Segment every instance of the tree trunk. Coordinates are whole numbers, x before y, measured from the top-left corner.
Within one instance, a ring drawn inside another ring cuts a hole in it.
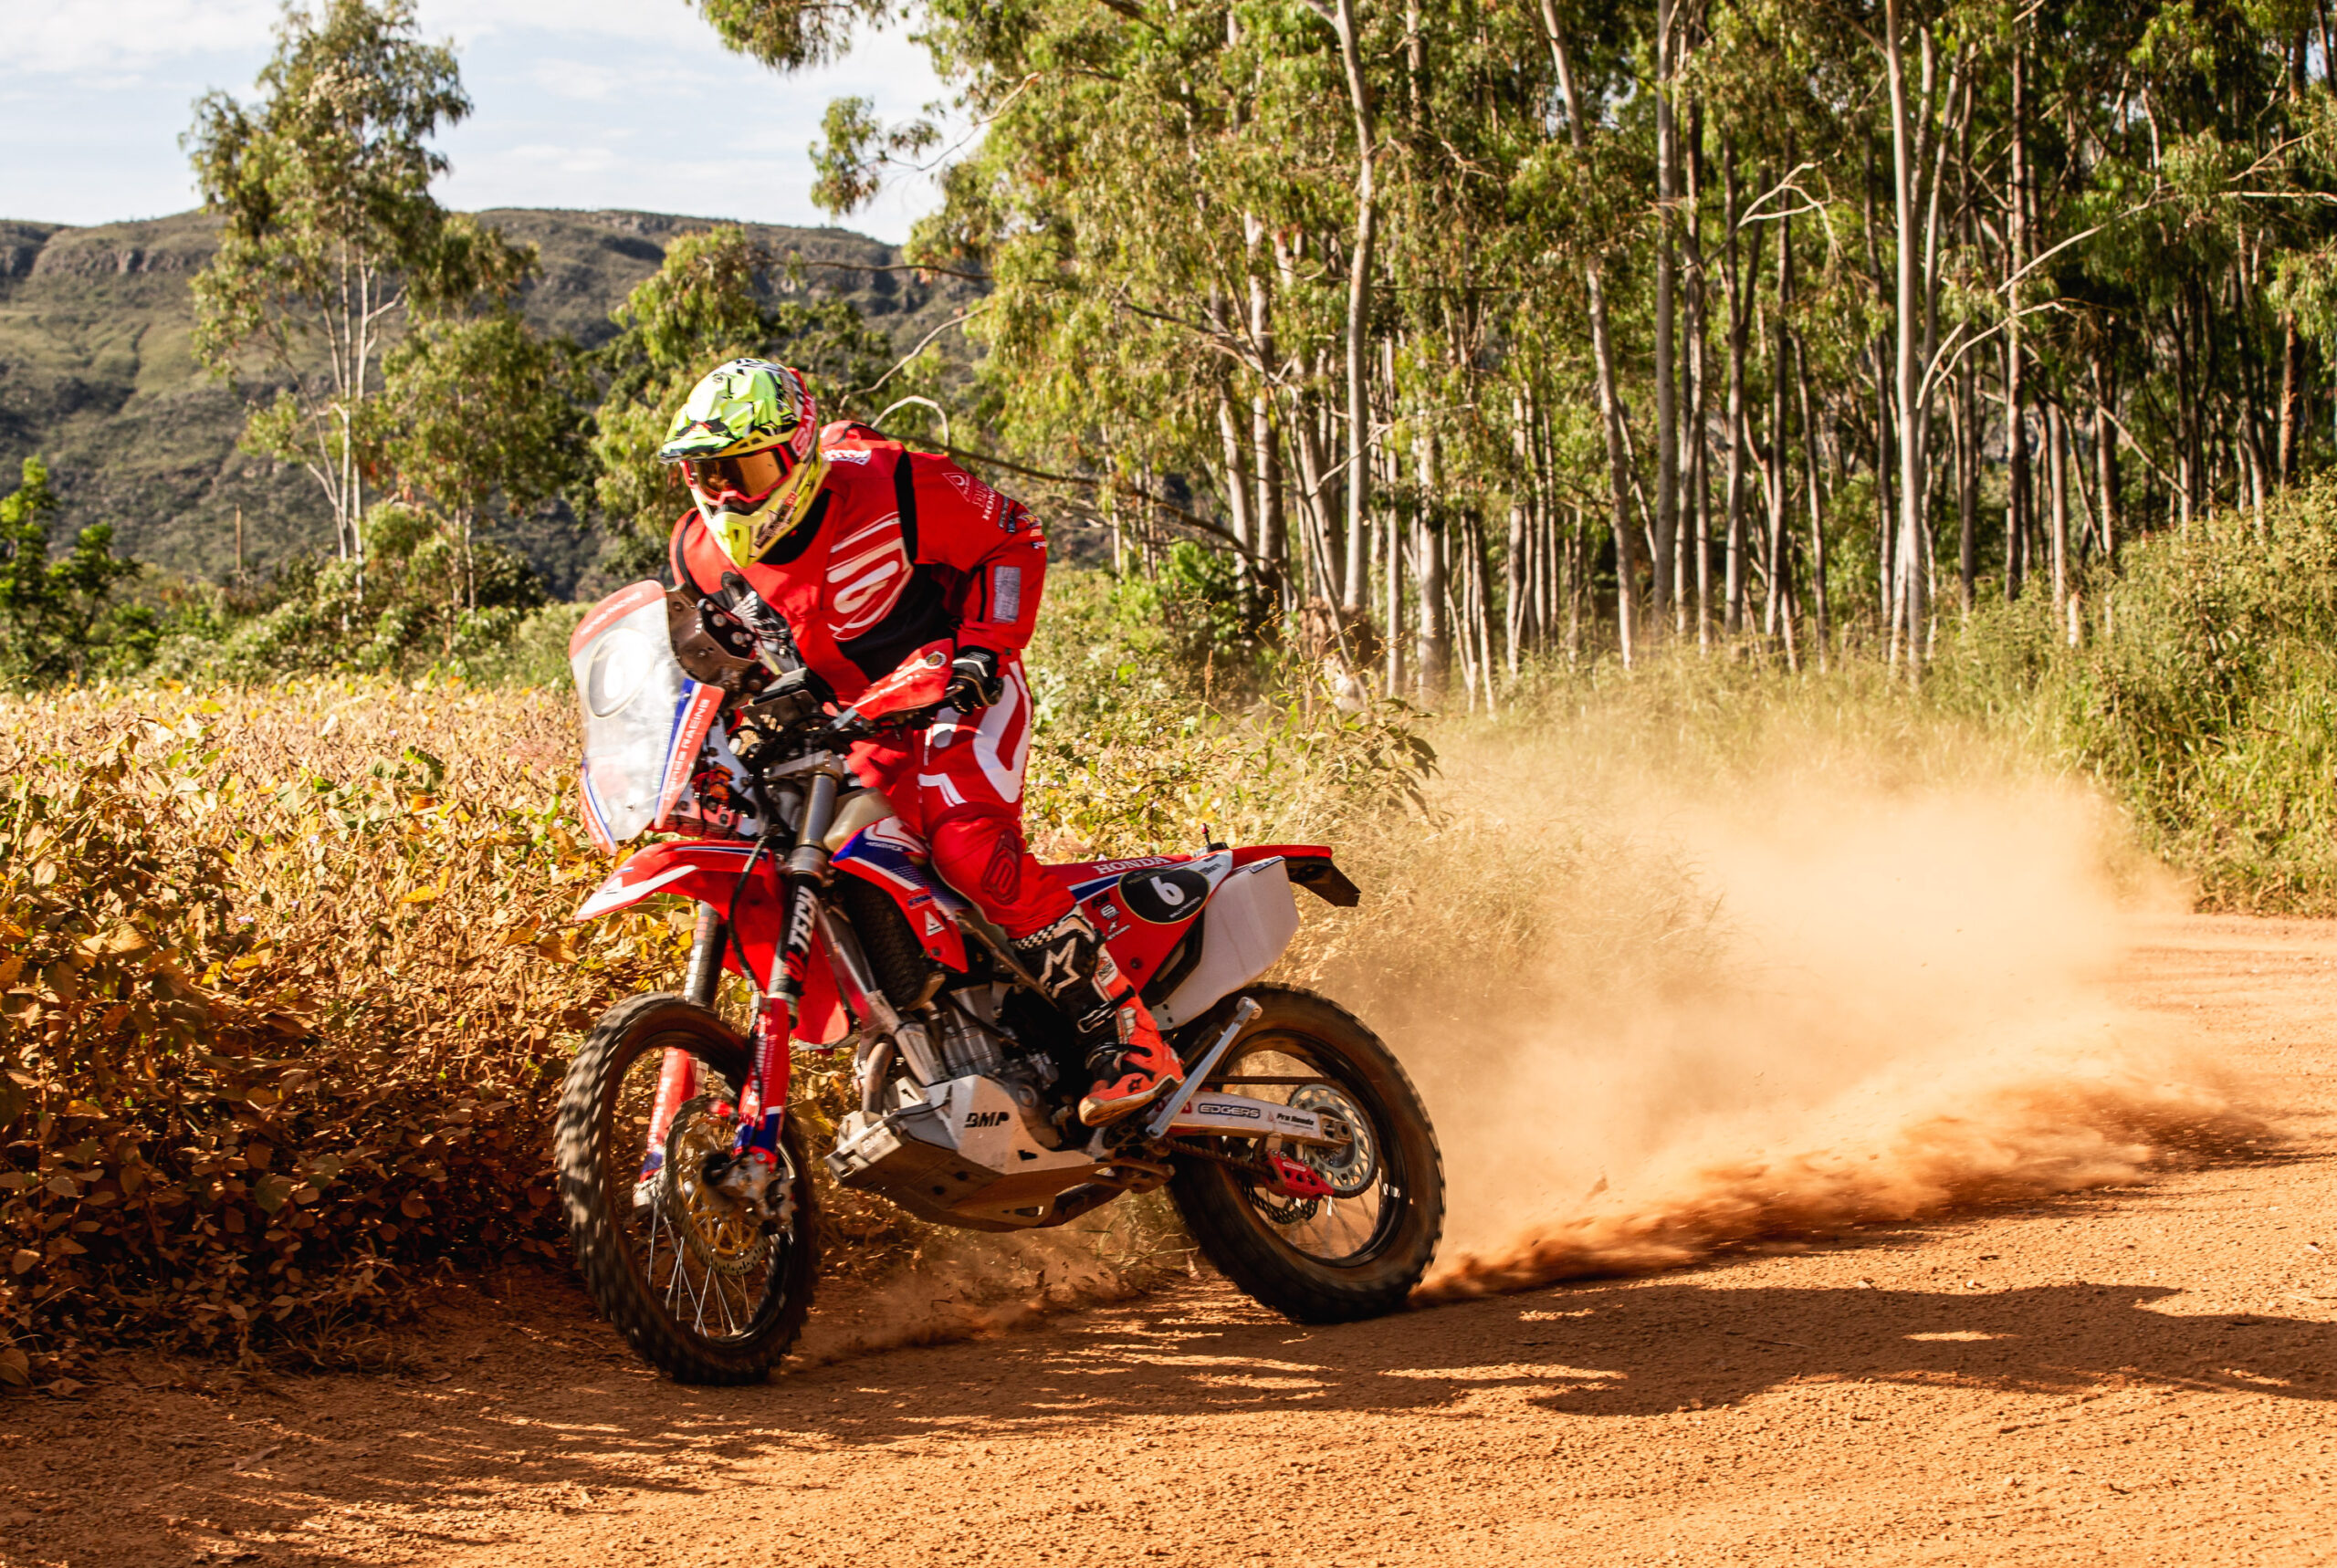
[[[1724,238],[1722,248],[1724,281],[1728,314],[1728,380],[1725,417],[1728,449],[1724,485],[1724,630],[1732,638],[1743,631],[1745,601],[1745,535],[1744,510],[1745,447],[1746,439],[1745,392],[1747,309],[1745,281],[1739,261],[1739,194],[1733,143],[1724,137],[1722,144]]]
[[[2105,562],[2113,571],[2116,568],[2121,520],[2122,492],[2118,451],[2119,434],[2110,411],[2114,395],[2098,357],[2091,367],[2094,399],[2093,422],[2097,490]]]
[[[1617,379],[1601,260],[1595,256],[1584,266],[1598,392],[1609,473],[1609,521],[1617,554],[1617,599],[1619,653],[1625,667],[1630,667],[1634,659],[1637,603],[1634,555],[1630,523],[1630,476],[1624,444],[1622,406]],[[1557,20],[1555,0],[1541,0],[1540,12],[1557,78],[1572,145],[1578,156],[1588,156],[1588,137],[1563,33]]]
[[[1419,481],[1423,501],[1414,526],[1415,575],[1419,589],[1419,632],[1415,653],[1420,694],[1424,706],[1431,706],[1441,698],[1447,684],[1451,660],[1451,628],[1446,615],[1447,568],[1443,521],[1438,498],[1442,495],[1441,452],[1437,435],[1431,430],[1419,438]]]
[[[1818,431],[1812,405],[1805,342],[1796,340],[1795,357],[1805,464],[1805,484],[1810,536],[1810,570],[1812,625],[1819,671],[1828,668],[1829,627],[1827,577],[1828,560],[1821,492]]]
[[[1674,107],[1672,100],[1676,0],[1656,0],[1656,169],[1659,209],[1656,256],[1654,342],[1656,469],[1655,520],[1651,568],[1651,627],[1662,627],[1673,600],[1678,496],[1678,438],[1675,344],[1674,340],[1676,249],[1674,223],[1678,152]]]
[[[2052,575],[2053,602],[2057,614],[2065,610],[2070,599],[2070,576],[2068,567],[2068,434],[2066,418],[2058,402],[2044,404],[2047,437],[2050,568]]]
[[[1973,371],[1968,361],[1957,368],[1953,402],[1959,527],[1958,551],[1959,608],[1967,617],[1975,607],[1976,575],[1976,530],[1979,476],[1979,425]]]
[[[1522,388],[1512,388],[1512,444],[1517,472],[1508,513],[1504,567],[1504,668],[1513,685],[1520,674],[1520,649],[1525,629],[1529,500],[1532,468],[1525,396]]]
[[[1699,107],[1692,101],[1685,169],[1684,251],[1688,262],[1685,308],[1690,391],[1687,427],[1687,500],[1683,507],[1683,531],[1692,549],[1696,632],[1699,651],[1708,651],[1711,643],[1709,475],[1706,423],[1710,395],[1706,330],[1707,287],[1700,226],[1702,115]]]
[[[1250,260],[1249,329],[1254,350],[1264,371],[1252,403],[1252,434],[1257,491],[1255,549],[1266,589],[1275,596],[1278,609],[1287,610],[1287,531],[1284,472],[1273,414],[1272,390],[1264,382],[1277,365],[1270,287],[1263,270],[1263,224],[1252,214],[1244,214],[1245,247]]]
[[[2302,340],[2292,316],[2283,316],[2282,375],[2278,430],[2278,483],[2285,488],[2297,481],[2303,426],[2300,416],[2302,395],[2301,373]]]
[[[1922,199],[1917,174],[1922,163],[1906,79],[1902,35],[1902,0],[1885,0],[1885,52],[1892,108],[1896,255],[1895,390],[1900,417],[1899,446],[1900,510],[1899,565],[1902,582],[1898,601],[1902,607],[1911,677],[1919,671],[1923,653],[1927,480],[1924,365],[1916,333],[1929,301],[1922,268]],[[1932,42],[1924,36],[1924,112],[1928,115]]]
[[[1770,588],[1765,617],[1766,634],[1791,638],[1792,629],[1783,622],[1791,612],[1787,589],[1789,469],[1787,380],[1792,355],[1788,321],[1793,292],[1793,259],[1790,220],[1776,220],[1776,317],[1771,376],[1767,565]],[[1792,168],[1793,142],[1787,136],[1785,154],[1786,165]]]
[[[1357,165],[1355,230],[1350,256],[1346,349],[1348,451],[1347,507],[1347,563],[1336,602],[1350,612],[1360,609],[1364,592],[1365,531],[1368,528],[1371,428],[1367,384],[1367,361],[1371,295],[1371,272],[1377,229],[1376,144],[1372,99],[1360,55],[1353,0],[1336,0],[1335,15],[1354,122]]]
[[[1228,503],[1230,529],[1244,551],[1256,549],[1257,540],[1252,526],[1252,478],[1248,449],[1242,436],[1231,392],[1221,382],[1218,390],[1217,409],[1224,470],[1223,488]],[[1236,582],[1248,582],[1252,565],[1246,553],[1235,554]]]
[[[2022,588],[2028,528],[2029,475],[2024,382],[2024,358],[2017,279],[2026,263],[2026,64],[2019,37],[2016,35],[2010,78],[2011,104],[2008,155],[2007,290],[2004,360],[2007,483],[2005,597],[2016,601]]]

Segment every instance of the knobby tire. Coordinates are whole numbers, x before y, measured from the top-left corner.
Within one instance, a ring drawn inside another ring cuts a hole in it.
[[[1325,1078],[1376,1122],[1395,1190],[1391,1215],[1383,1187],[1381,1229],[1353,1256],[1328,1261],[1292,1246],[1253,1197],[1254,1187],[1221,1160],[1179,1156],[1168,1190],[1201,1254],[1252,1299],[1300,1323],[1330,1323],[1383,1315],[1402,1308],[1433,1258],[1443,1223],[1444,1196],[1441,1149],[1416,1088],[1395,1056],[1363,1022],[1326,998],[1292,988],[1252,987],[1227,998],[1192,1030],[1195,1040],[1212,1039],[1231,1007],[1245,995],[1262,1007],[1212,1079],[1238,1074],[1244,1053],[1278,1049],[1264,1042],[1277,1039],[1289,1053],[1309,1059]]]
[[[792,1221],[773,1244],[782,1247],[749,1333],[716,1339],[698,1333],[667,1309],[629,1233],[634,1191],[642,1156],[639,1128],[619,1125],[617,1101],[624,1091],[627,1071],[645,1057],[678,1045],[725,1084],[733,1105],[749,1072],[749,1044],[718,1015],[678,996],[655,992],[629,998],[608,1012],[587,1038],[567,1074],[557,1118],[556,1155],[563,1203],[580,1271],[601,1310],[644,1357],[679,1382],[718,1385],[760,1382],[798,1337],[810,1310],[816,1263],[816,1223],[808,1158],[791,1117],[783,1124],[783,1145],[796,1172]]]

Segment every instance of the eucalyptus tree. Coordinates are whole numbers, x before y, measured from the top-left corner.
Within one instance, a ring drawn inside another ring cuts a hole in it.
[[[479,606],[475,528],[480,516],[499,497],[510,515],[527,514],[577,485],[586,472],[590,399],[572,344],[536,335],[514,310],[498,308],[478,315],[424,320],[390,351],[385,369],[383,450],[403,488],[433,503],[452,530],[456,571],[450,598],[466,611]]]
[[[325,0],[320,11],[288,5],[276,30],[276,50],[258,76],[259,97],[248,105],[216,90],[201,99],[186,146],[208,211],[223,219],[218,250],[194,282],[197,350],[218,375],[255,369],[274,394],[252,405],[243,439],[249,449],[307,470],[322,490],[334,519],[339,554],[362,564],[365,552],[366,450],[382,355],[411,308],[511,293],[533,269],[533,255],[435,202],[429,186],[449,165],[429,140],[470,111],[451,47],[422,39],[411,0]]]
[[[2082,587],[2139,517],[2249,502],[2326,458],[2315,409],[2337,322],[2328,16],[2316,0],[1829,0],[1813,6],[1763,0],[921,0],[907,11],[981,136],[944,170],[945,209],[918,229],[914,256],[987,271],[981,381],[992,437],[1117,491],[1175,498],[1185,525],[1238,548],[1253,580],[1375,621],[1387,638],[1389,690],[1433,693],[1449,657],[1470,685],[1539,649],[1638,651],[1659,630],[1759,639],[1796,661],[1860,637],[1916,671],[1938,643],[1943,601],[1970,607],[1990,574],[2009,596],[2047,580],[2073,628]],[[833,54],[868,7],[797,0],[707,0],[727,39],[784,69]],[[823,188],[842,204],[866,198],[890,162],[934,147],[930,127],[883,125],[843,104],[818,154]]]

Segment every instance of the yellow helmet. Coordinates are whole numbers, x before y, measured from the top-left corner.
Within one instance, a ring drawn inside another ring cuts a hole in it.
[[[699,382],[676,414],[658,455],[662,461],[680,464],[708,533],[741,570],[764,559],[802,524],[825,479],[827,463],[817,448],[818,414],[815,401],[800,371],[770,361],[741,358],[718,365]]]

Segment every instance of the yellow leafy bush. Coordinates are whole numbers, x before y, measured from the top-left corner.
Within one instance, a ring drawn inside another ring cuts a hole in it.
[[[240,694],[74,694],[0,709],[0,1110],[9,1140],[0,1160],[0,1322],[19,1355],[0,1359],[0,1380],[85,1357],[90,1345],[119,1338],[238,1350],[267,1342],[331,1357],[336,1326],[398,1304],[405,1288],[445,1260],[560,1249],[545,1133],[550,1105],[577,1032],[614,998],[670,977],[687,939],[655,915],[566,926],[582,893],[606,872],[572,817],[568,706],[558,696],[315,683]]]
[[[0,1383],[74,1366],[120,1341],[345,1360],[352,1324],[401,1310],[414,1285],[447,1262],[565,1254],[548,1149],[551,1104],[580,1032],[622,996],[677,984],[688,946],[686,913],[645,908],[575,927],[568,916],[607,870],[575,817],[572,700],[562,693],[304,680],[242,691],[84,691],[0,704]],[[1323,836],[1416,795],[1429,757],[1396,707],[1354,716],[1308,704],[1225,719],[1187,705],[1114,704],[1074,734],[1050,731],[1032,758],[1032,836],[1059,853],[1196,846],[1203,823],[1236,839]],[[864,1282],[934,1251],[933,1230],[875,1199],[827,1191],[830,1271]],[[844,1096],[837,1063],[810,1058],[799,1108],[817,1144]]]

